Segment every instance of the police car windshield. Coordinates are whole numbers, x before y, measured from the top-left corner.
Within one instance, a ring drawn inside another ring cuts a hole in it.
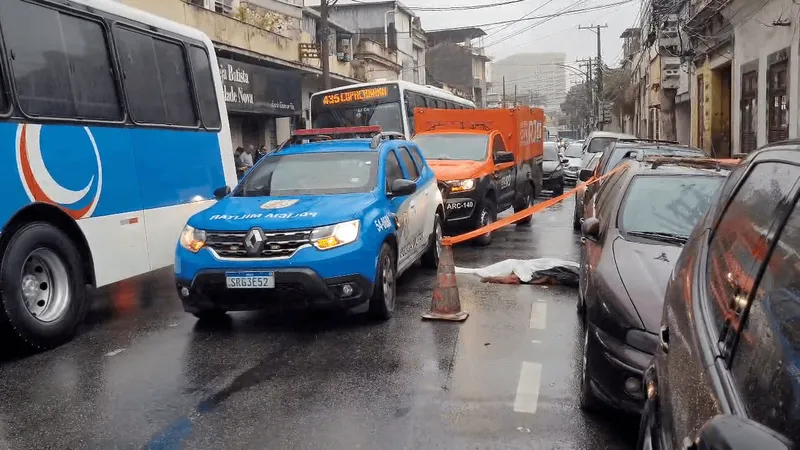
[[[415,136],[413,140],[419,147],[421,151],[427,160],[461,160],[482,161],[486,160],[488,153],[488,135],[480,134],[474,134],[445,133],[441,134],[423,134]]]
[[[235,196],[248,197],[291,195],[325,195],[369,192],[375,188],[377,177],[377,152],[338,152],[334,153],[316,153],[277,155],[266,157],[247,175],[234,194]]]

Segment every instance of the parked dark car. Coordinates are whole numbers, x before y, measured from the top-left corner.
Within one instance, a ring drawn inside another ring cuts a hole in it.
[[[582,246],[580,263],[578,311],[583,323],[585,332],[581,381],[580,404],[584,409],[595,410],[606,405],[636,413],[640,412],[644,402],[642,376],[658,345],[658,333],[665,289],[673,266],[694,226],[707,210],[728,173],[712,159],[681,159],[660,157],[646,160],[627,162],[604,182],[596,197],[596,216],[585,219],[582,225]]]
[[[563,194],[565,181],[562,159],[559,153],[557,143],[553,142],[545,142],[543,151],[542,178],[543,189],[552,191],[555,195],[559,195]]]
[[[599,177],[611,171],[626,159],[639,157],[640,159],[646,156],[657,156],[692,157],[705,158],[709,156],[701,149],[664,141],[648,140],[631,141],[627,140],[618,140],[610,145],[609,149],[603,153],[594,171],[582,169],[579,174],[580,181],[586,181],[594,177]],[[583,201],[583,209],[580,213],[579,219],[593,217],[593,197],[605,180],[587,186]]]
[[[646,401],[641,421],[639,447],[665,450],[682,449],[685,439],[694,440],[704,422],[721,413],[755,421],[778,437],[800,445],[800,205],[798,201],[800,182],[800,139],[771,145],[751,154],[732,172],[706,215],[699,221],[676,264],[666,291],[655,356],[645,374]],[[746,448],[760,449],[783,448],[759,441]]]

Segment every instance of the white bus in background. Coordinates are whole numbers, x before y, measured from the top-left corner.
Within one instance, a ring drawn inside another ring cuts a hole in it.
[[[475,109],[474,103],[442,89],[403,81],[384,81],[380,82],[362,83],[324,91],[313,94],[311,98],[311,116],[312,128],[327,128],[378,125],[385,131],[401,132],[409,139],[414,133],[413,109],[417,107],[448,109]]]

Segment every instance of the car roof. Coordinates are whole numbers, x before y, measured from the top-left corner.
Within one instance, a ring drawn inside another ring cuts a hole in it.
[[[632,174],[648,176],[653,175],[676,175],[680,174],[689,175],[701,175],[727,177],[735,164],[710,158],[687,158],[665,157],[649,157],[642,161],[632,161],[627,163],[633,169]]]
[[[633,140],[638,139],[636,136],[628,134],[622,133],[602,131],[593,131],[587,139],[591,139],[599,137],[615,138]]]
[[[350,139],[339,139],[327,140],[289,145],[276,152],[271,153],[271,155],[279,156],[284,155],[314,153],[335,153],[358,152],[379,152],[384,148],[394,148],[384,145],[390,142],[400,143],[398,145],[413,145],[410,141],[400,140],[393,140],[384,142],[375,148],[371,147],[371,139],[363,138],[354,138]]]
[[[652,150],[675,151],[680,151],[695,152],[705,154],[705,151],[699,148],[681,144],[677,144],[656,142],[629,141],[625,140],[616,142],[616,148],[624,148]]]

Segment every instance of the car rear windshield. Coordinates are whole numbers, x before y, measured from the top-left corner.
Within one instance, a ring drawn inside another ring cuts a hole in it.
[[[555,161],[559,160],[558,155],[557,143],[545,142],[544,145],[543,156],[544,160],[549,161]]]
[[[482,161],[486,160],[488,153],[488,135],[473,134],[442,133],[444,134],[423,134],[415,136],[413,140],[419,147],[426,160],[461,160]]]
[[[377,177],[377,152],[342,152],[340,153],[316,153],[277,155],[265,157],[245,178],[233,195],[237,196],[248,197],[286,195],[325,195],[369,192],[375,188]]]
[[[575,158],[579,158],[583,156],[582,149],[582,144],[571,143],[567,148],[564,155],[566,157]]]
[[[709,208],[712,200],[725,178],[721,176],[703,175],[638,175],[630,182],[618,219],[619,228],[626,233],[656,233],[684,238],[688,237],[695,225]]]
[[[592,139],[588,147],[587,152],[590,153],[603,152],[607,150],[616,140],[616,138],[604,137],[598,137]]]

